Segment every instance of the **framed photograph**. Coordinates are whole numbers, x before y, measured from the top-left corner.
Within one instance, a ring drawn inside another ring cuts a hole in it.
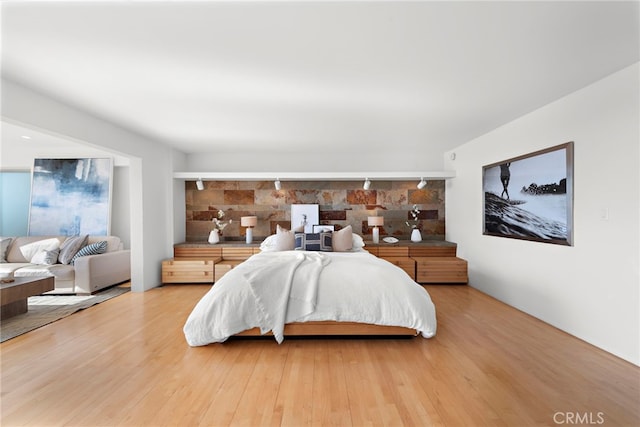
[[[569,246],[573,245],[573,141],[557,146],[491,164],[483,167],[483,233],[487,235],[528,240]]]
[[[313,233],[313,225],[317,225],[319,222],[319,204],[293,204],[291,207],[291,231],[298,232]]]
[[[31,195],[29,214],[28,234],[33,236],[44,235],[77,235],[81,234],[110,235],[110,223],[112,180],[112,158],[55,159],[35,158],[32,172]]]
[[[336,231],[335,230],[335,226],[333,225],[313,225],[312,230],[313,233],[330,232]]]

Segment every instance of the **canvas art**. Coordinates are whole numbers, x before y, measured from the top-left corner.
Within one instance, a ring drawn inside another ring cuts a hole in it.
[[[306,233],[313,233],[313,226],[319,223],[319,204],[291,204],[291,229],[295,231],[303,231]]]
[[[29,235],[76,235],[80,234],[101,235],[110,235],[111,194],[112,184],[112,158],[55,159],[39,158],[34,160],[29,217]]]
[[[567,245],[572,245],[573,193],[573,142],[564,144],[489,165],[483,167],[484,216],[484,234],[489,235]]]

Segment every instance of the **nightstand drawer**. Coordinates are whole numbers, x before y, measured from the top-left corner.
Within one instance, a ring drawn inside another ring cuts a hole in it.
[[[174,258],[183,258],[206,259],[214,259],[222,256],[222,248],[218,246],[212,245],[204,246],[206,245],[201,245],[197,247],[174,245]]]
[[[213,283],[214,279],[214,266],[215,262],[220,260],[220,258],[212,259],[174,259],[162,261],[162,283]]]
[[[455,246],[412,246],[409,251],[409,255],[413,258],[424,257],[456,257],[457,247]]]
[[[215,272],[214,277],[216,283],[225,274],[235,267],[243,262],[245,260],[228,260],[226,259],[215,264],[214,271]]]
[[[455,257],[435,257],[422,257],[414,258],[416,262],[416,281],[420,283],[468,283],[467,261],[463,259]]]
[[[383,258],[390,257],[409,257],[409,248],[400,246],[379,246],[378,249],[378,256]]]
[[[402,257],[383,257],[379,257],[401,268],[410,276],[412,280],[415,280],[416,268],[416,262],[412,258]]]
[[[259,252],[259,248],[247,247],[222,247],[222,257],[224,261],[231,260],[235,261],[240,260],[245,260],[252,256],[255,253]]]

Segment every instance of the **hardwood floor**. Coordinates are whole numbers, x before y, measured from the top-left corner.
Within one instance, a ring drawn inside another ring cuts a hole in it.
[[[505,426],[597,424],[627,426],[640,426],[640,369],[482,294],[467,286],[428,286],[438,311],[438,334],[433,339],[287,339],[279,346],[270,338],[246,339],[194,348],[187,346],[182,331],[183,322],[208,286],[166,286],[144,293],[129,293],[90,308],[62,320],[1,344],[1,426],[99,426],[292,425],[325,425],[348,426],[381,425]]]

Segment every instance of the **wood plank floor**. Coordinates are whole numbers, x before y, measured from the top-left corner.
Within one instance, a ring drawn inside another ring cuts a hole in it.
[[[380,425],[453,426],[597,425],[640,426],[640,368],[612,356],[466,286],[428,286],[437,308],[438,334],[432,339],[287,339],[279,346],[270,338],[241,340],[195,348],[187,347],[182,331],[184,321],[207,286],[166,286],[143,293],[129,293],[90,308],[62,320],[1,344],[1,426],[83,426],[312,425],[358,426]]]

